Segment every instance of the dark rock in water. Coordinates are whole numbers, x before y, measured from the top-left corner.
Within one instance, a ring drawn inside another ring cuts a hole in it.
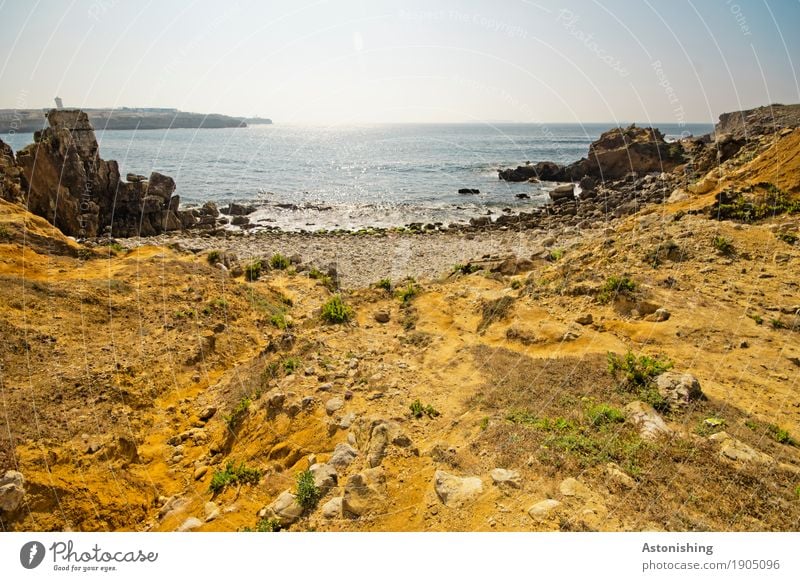
[[[147,180],[146,176],[140,174],[128,173],[126,176],[126,180],[131,183],[138,182],[142,182]]]
[[[28,194],[28,210],[49,220],[65,234],[81,238],[95,237],[107,232],[119,237],[155,235],[169,229],[178,229],[184,225],[184,218],[177,212],[179,199],[172,200],[176,182],[169,177],[154,171],[146,181],[139,174],[129,174],[127,182],[121,180],[117,162],[101,160],[94,131],[85,112],[78,110],[53,110],[47,114],[49,127],[37,133],[35,143],[24,148],[18,153],[16,161],[25,190]]]
[[[518,199],[530,199],[530,197],[528,194],[524,193],[519,193],[514,196]]]
[[[252,213],[256,211],[256,207],[252,205],[248,204],[241,204],[233,202],[219,210],[221,213],[233,216],[244,216]]]
[[[544,161],[531,165],[519,166],[515,169],[508,169],[498,170],[498,178],[507,181],[516,182],[545,180],[546,181],[564,181],[565,177],[564,168],[556,163]]]
[[[458,190],[459,195],[460,194],[480,194],[480,190],[478,189],[466,188],[462,188]]]
[[[241,226],[249,224],[250,222],[249,218],[245,216],[238,215],[234,215],[232,218],[230,223],[235,226]]]
[[[491,218],[487,217],[474,217],[470,219],[470,226],[477,227],[487,226],[491,224]]]
[[[220,213],[215,203],[213,202],[206,202],[202,207],[200,211],[204,215],[218,217]]]

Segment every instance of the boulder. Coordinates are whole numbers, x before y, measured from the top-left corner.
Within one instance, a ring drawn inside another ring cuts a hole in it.
[[[449,507],[460,507],[473,501],[483,493],[483,485],[481,479],[477,477],[460,477],[453,475],[441,470],[437,470],[434,476],[434,488],[437,494],[442,503]]]
[[[176,530],[176,532],[189,532],[199,528],[204,524],[201,520],[195,517],[189,517],[183,521],[183,522]]]
[[[626,406],[625,410],[628,422],[638,427],[640,434],[643,439],[653,440],[661,436],[669,435],[671,431],[664,421],[651,405],[641,401],[634,401]]]
[[[490,475],[494,484],[500,486],[505,486],[513,488],[521,488],[521,477],[518,471],[496,468],[491,471]]]
[[[583,484],[575,478],[569,477],[562,481],[559,485],[559,490],[563,496],[572,497],[587,497],[590,493],[589,489]]]
[[[374,313],[374,317],[375,321],[382,324],[388,323],[390,320],[390,313],[386,310],[380,310]]]
[[[390,429],[388,424],[383,423],[374,426],[371,433],[367,455],[367,462],[369,466],[373,468],[379,466],[386,454],[389,441],[389,433]]]
[[[324,493],[338,484],[338,475],[336,469],[329,464],[314,463],[309,469],[313,476],[315,485]]]
[[[209,522],[215,520],[220,516],[221,512],[220,508],[215,502],[209,501],[204,504],[204,512],[205,522]]]
[[[131,183],[143,182],[147,180],[147,177],[143,175],[131,173],[127,173],[126,176],[126,180]]]
[[[256,207],[252,205],[248,204],[242,204],[233,202],[219,210],[221,213],[233,216],[244,216],[252,213],[256,211]]]
[[[292,492],[287,490],[280,494],[269,506],[262,510],[259,514],[262,518],[273,518],[277,520],[283,528],[288,526],[300,519],[303,514],[303,509],[297,502],[296,497]]]
[[[329,415],[331,415],[342,408],[344,405],[344,400],[339,397],[335,397],[328,400],[325,405],[326,413]]]
[[[668,371],[659,375],[656,379],[656,385],[661,396],[667,401],[671,408],[684,408],[694,401],[700,400],[704,398],[699,382],[696,377],[688,373],[683,373]]]
[[[330,500],[323,505],[321,509],[322,511],[322,516],[327,519],[342,518],[342,511],[343,497],[337,497]]]
[[[549,516],[554,510],[562,504],[560,501],[552,499],[547,499],[538,502],[529,508],[528,513],[530,517],[536,520],[542,519]]]
[[[345,443],[336,444],[333,454],[328,462],[333,467],[338,470],[345,470],[353,461],[358,456],[358,452],[350,445]]]
[[[738,464],[745,464],[750,463],[764,465],[772,465],[776,464],[776,460],[772,457],[755,449],[741,441],[731,436],[726,431],[721,431],[709,436],[708,440],[719,445],[719,455],[724,460]]]
[[[371,468],[350,476],[346,482],[342,502],[342,508],[343,514],[360,517],[380,509],[385,501],[385,476],[381,468]]]
[[[10,513],[15,511],[19,507],[23,500],[25,493],[24,485],[25,481],[24,476],[19,471],[8,470],[0,480],[0,510]]]

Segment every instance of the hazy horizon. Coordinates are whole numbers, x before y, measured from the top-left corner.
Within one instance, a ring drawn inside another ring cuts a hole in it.
[[[68,108],[167,107],[193,112],[270,118],[279,123],[325,124],[378,123],[624,123],[714,123],[721,113],[771,104],[800,102],[800,89],[794,63],[800,56],[800,40],[790,33],[791,22],[800,22],[800,2],[732,1],[705,2],[652,0],[631,4],[620,1],[514,2],[501,6],[478,0],[439,2],[434,9],[422,1],[271,2],[267,5],[242,0],[218,8],[211,2],[143,4],[106,0],[76,0],[66,6],[52,0],[32,3],[0,2],[0,46],[6,56],[0,63],[0,108],[50,108],[58,95]]]

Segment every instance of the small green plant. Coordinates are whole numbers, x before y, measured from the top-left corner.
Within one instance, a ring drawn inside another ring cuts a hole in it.
[[[625,419],[624,413],[620,410],[610,405],[601,403],[590,407],[587,411],[587,417],[592,425],[598,427],[603,425],[623,422]]]
[[[260,470],[247,467],[242,461],[237,467],[233,461],[229,461],[224,470],[216,470],[212,476],[211,482],[209,488],[212,493],[216,494],[220,492],[229,485],[236,484],[258,484],[262,474]]]
[[[479,267],[470,263],[462,264],[459,263],[454,265],[452,270],[453,274],[463,274],[468,275],[478,271]]]
[[[547,259],[552,262],[555,262],[563,258],[564,254],[564,249],[559,248],[549,251]]]
[[[403,288],[397,291],[397,295],[401,302],[406,303],[410,302],[413,298],[417,296],[419,290],[413,282],[409,281],[407,285]]]
[[[775,235],[778,239],[790,245],[794,245],[798,240],[798,236],[791,232],[779,232]]]
[[[781,319],[777,318],[771,318],[770,321],[772,328],[777,330],[780,329],[784,329],[788,327],[786,325]]]
[[[329,290],[333,293],[336,289],[336,285],[332,277],[320,271],[316,267],[312,267],[309,271],[308,275],[310,279],[318,280]]]
[[[252,402],[248,396],[243,396],[239,401],[233,410],[230,415],[225,416],[224,419],[228,427],[231,431],[235,431],[239,427],[240,427],[248,412]]]
[[[255,532],[277,532],[281,531],[282,527],[279,520],[272,518],[262,518],[257,521],[256,525]]]
[[[269,263],[270,267],[276,270],[284,270],[288,268],[290,264],[290,261],[280,253],[276,253],[270,258]]]
[[[488,416],[483,418],[482,418],[479,425],[481,430],[484,431],[488,429],[489,423],[490,420]]]
[[[0,225],[0,240],[10,240],[12,237],[11,233],[4,225]]]
[[[434,418],[440,415],[440,411],[437,411],[431,404],[423,405],[418,398],[409,406],[411,411],[412,417],[419,419],[426,415],[430,418]]]
[[[797,485],[794,490],[794,492],[798,499],[800,500],[800,485]]]
[[[270,316],[270,321],[272,325],[279,329],[284,330],[293,326],[292,320],[286,318],[286,314],[282,311]]]
[[[515,279],[511,281],[510,287],[515,290],[518,290],[523,287],[523,283],[520,279]]]
[[[294,357],[288,357],[283,361],[282,366],[285,373],[289,375],[295,372],[301,366],[301,362],[298,358]]]
[[[624,295],[634,293],[637,287],[636,283],[627,276],[617,276],[615,275],[608,278],[600,288],[598,299],[599,303],[606,303],[613,299],[616,295],[620,294]]]
[[[322,308],[321,316],[324,321],[334,324],[339,324],[348,322],[354,315],[352,308],[344,303],[340,295],[336,294],[325,303]]]
[[[309,511],[315,509],[322,495],[321,491],[315,484],[313,473],[307,469],[297,475],[296,486],[296,501],[304,510]]]
[[[119,243],[117,242],[113,242],[109,244],[108,243],[108,247],[116,253],[121,253],[125,251],[125,248]]]
[[[218,250],[211,250],[207,256],[207,260],[210,265],[215,265],[222,261],[222,253]]]
[[[756,314],[748,314],[747,316],[753,320],[757,325],[762,325],[763,323],[763,319],[760,315]]]
[[[724,419],[713,416],[704,419],[696,426],[695,433],[702,436],[708,436],[721,430],[724,428],[726,423]]]
[[[797,446],[798,442],[793,438],[787,430],[774,424],[767,424],[767,432],[770,437],[778,443],[786,445]]]
[[[388,278],[381,278],[376,284],[375,282],[375,287],[381,289],[385,290],[386,292],[391,293],[393,286],[391,280]]]
[[[728,238],[721,236],[715,236],[712,240],[712,245],[720,254],[727,255],[731,254],[733,251],[733,245],[732,241]]]
[[[252,282],[258,280],[261,274],[262,268],[262,264],[260,260],[256,260],[245,266],[244,270],[245,280]]]
[[[654,378],[671,368],[673,364],[669,361],[651,357],[644,355],[638,357],[629,350],[625,355],[621,357],[612,352],[607,353],[608,366],[608,370],[615,378],[622,374],[624,384],[640,387],[646,385]]]

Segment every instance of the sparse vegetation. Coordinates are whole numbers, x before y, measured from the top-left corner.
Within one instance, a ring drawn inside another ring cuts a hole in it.
[[[798,240],[798,236],[791,232],[785,231],[783,232],[779,232],[775,235],[778,239],[790,245],[794,245]]]
[[[613,275],[607,279],[603,285],[599,288],[598,301],[602,304],[607,303],[613,299],[619,294],[626,295],[632,294],[636,290],[637,286],[635,282],[627,276],[619,276]]]
[[[11,240],[12,236],[10,231],[3,225],[0,225],[0,241],[6,241]]]
[[[282,366],[283,370],[287,375],[292,374],[301,367],[301,362],[298,358],[294,357],[289,357],[283,360]]]
[[[272,255],[269,261],[269,264],[272,269],[279,270],[284,270],[288,268],[290,264],[290,260],[278,252]]]
[[[760,315],[756,314],[748,314],[747,316],[753,320],[757,325],[762,325],[763,323],[763,319]]]
[[[419,291],[418,287],[414,283],[413,281],[409,281],[405,287],[398,290],[397,292],[397,296],[403,303],[407,303],[411,301],[415,297],[416,297]]]
[[[327,322],[333,324],[340,324],[348,322],[354,315],[353,309],[344,303],[340,295],[338,293],[332,297],[323,305],[321,315],[322,319]]]
[[[586,413],[591,425],[598,426],[622,422],[625,420],[624,412],[610,405],[601,403],[589,407]]]
[[[383,278],[376,283],[375,282],[375,287],[381,289],[385,290],[387,293],[391,293],[393,288],[392,281],[388,278]]]
[[[260,470],[247,467],[242,461],[237,467],[233,461],[229,461],[224,470],[216,470],[212,477],[209,489],[212,493],[216,494],[224,490],[227,486],[235,484],[258,484],[261,478],[262,474]]]
[[[215,265],[222,261],[222,253],[218,250],[211,250],[207,256],[207,262],[211,265]]]
[[[747,427],[757,433],[766,435],[777,443],[792,446],[800,446],[800,442],[794,439],[787,430],[775,424],[761,422],[753,419],[750,419],[744,422]]]
[[[244,270],[245,280],[252,282],[258,280],[261,274],[262,268],[262,264],[260,260],[255,260],[245,266]]]
[[[426,415],[430,418],[434,418],[439,416],[440,412],[436,410],[431,404],[423,405],[419,399],[417,399],[409,406],[411,411],[412,417],[419,419]]]
[[[322,492],[315,484],[313,473],[307,469],[297,475],[296,484],[296,498],[297,502],[304,510],[309,511],[313,510],[317,505],[322,496]]]
[[[514,297],[506,295],[494,300],[484,302],[481,308],[482,318],[477,327],[477,332],[482,333],[493,323],[507,317],[514,303]]]
[[[230,415],[225,416],[224,419],[230,431],[234,431],[239,428],[247,415],[252,402],[250,398],[245,395],[239,401],[233,410]]]
[[[511,280],[510,287],[515,290],[518,290],[523,287],[523,285],[522,281],[518,279]]]
[[[772,328],[778,330],[787,328],[786,324],[779,318],[771,318],[770,320],[770,324]]]
[[[264,517],[266,518],[261,518],[257,521],[255,530],[245,527],[242,532],[280,532],[282,529],[282,527],[279,520],[274,518],[268,518]]]
[[[555,262],[563,258],[564,254],[564,250],[560,248],[550,250],[547,257],[548,261]]]
[[[672,368],[672,363],[664,359],[654,358],[646,355],[636,356],[630,351],[621,357],[610,351],[607,356],[609,372],[617,379],[622,378],[618,385],[623,391],[634,394],[641,400],[651,405],[659,411],[667,411],[668,405],[653,384],[653,379],[662,373]]]
[[[482,431],[485,431],[489,426],[489,424],[490,420],[488,416],[487,417],[483,417],[480,422],[479,426]]]
[[[286,313],[282,311],[270,316],[270,323],[278,329],[285,330],[292,327],[293,323],[291,319],[287,319]]]
[[[733,253],[733,244],[731,239],[721,236],[715,236],[712,240],[712,244],[715,249],[721,254],[725,255],[729,255]]]

